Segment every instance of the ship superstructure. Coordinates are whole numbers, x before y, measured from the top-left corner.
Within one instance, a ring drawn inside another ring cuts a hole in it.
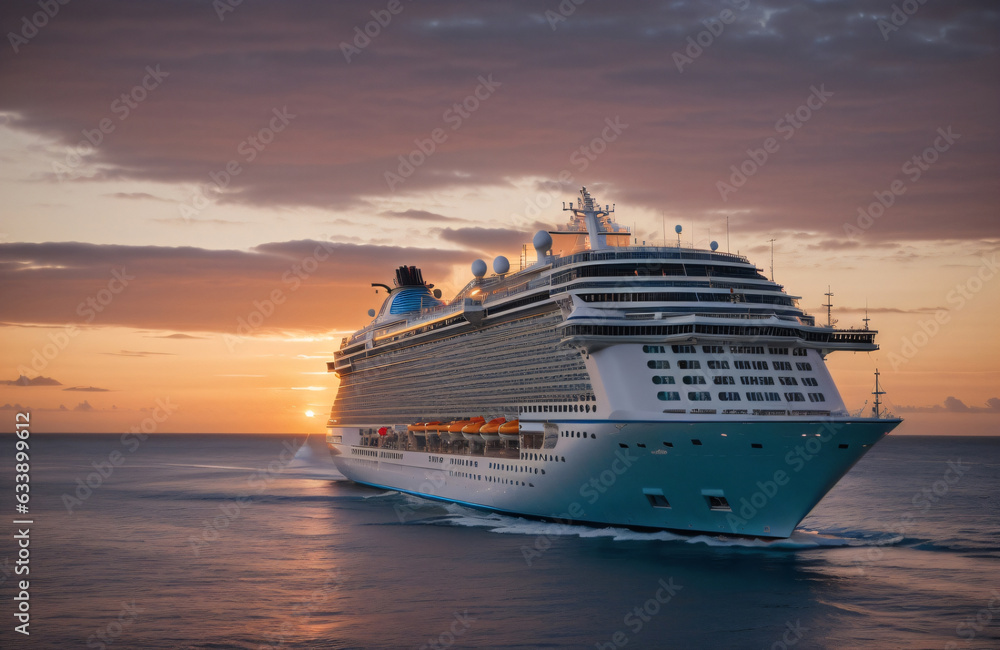
[[[876,411],[874,418],[850,416],[824,361],[831,351],[876,351],[875,330],[823,327],[799,308],[797,301],[743,256],[719,251],[714,241],[708,251],[676,246],[636,246],[627,229],[613,221],[613,206],[598,204],[585,188],[568,207],[570,222],[557,231],[539,231],[532,240],[537,260],[513,272],[506,258],[497,257],[490,276],[482,259],[472,264],[473,279],[446,303],[415,267],[400,267],[386,300],[370,324],[346,338],[328,366],[342,381],[328,426],[328,443],[340,472],[357,482],[508,513],[584,524],[785,537],[866,451],[901,421]]]

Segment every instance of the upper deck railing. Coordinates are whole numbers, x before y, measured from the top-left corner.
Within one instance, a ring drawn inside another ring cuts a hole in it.
[[[554,268],[585,261],[592,261],[648,259],[672,259],[711,260],[721,258],[740,263],[749,264],[749,260],[744,256],[737,254],[718,252],[698,251],[694,249],[656,247],[652,246],[630,246],[617,249],[611,249],[583,251],[554,259],[552,264]]]

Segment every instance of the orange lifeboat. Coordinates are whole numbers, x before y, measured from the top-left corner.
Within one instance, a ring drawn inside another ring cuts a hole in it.
[[[486,441],[497,441],[500,439],[499,432],[499,428],[506,420],[503,416],[492,420],[482,426],[479,430],[481,437]]]
[[[407,425],[407,431],[413,433],[418,436],[422,437],[426,435],[425,428],[424,430],[425,423],[419,422],[418,423]]]
[[[480,434],[480,429],[484,426],[485,418],[481,417],[478,417],[468,421],[461,431],[464,438],[472,442],[483,442],[483,438]]]
[[[518,419],[514,419],[498,426],[498,431],[499,437],[504,440],[511,441],[518,441],[520,428]]]
[[[427,434],[437,434],[438,430],[442,423],[438,421],[432,421],[424,424],[423,427],[423,431]]]

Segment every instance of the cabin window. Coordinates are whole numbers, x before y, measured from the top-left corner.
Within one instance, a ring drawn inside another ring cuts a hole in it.
[[[655,384],[675,384],[675,378],[672,376],[653,376],[651,381]]]
[[[814,378],[810,377],[806,377],[802,379],[802,384],[808,386],[818,386],[818,381]]]
[[[657,394],[658,399],[662,401],[678,401],[680,398],[678,392],[672,391],[668,391],[666,392],[662,391]]]
[[[702,384],[706,384],[704,376],[684,376],[682,379],[683,383],[687,385]]]
[[[657,508],[671,508],[670,504],[663,494],[645,494],[647,500],[652,507]]]
[[[730,385],[735,383],[733,376],[714,376],[713,379],[713,383],[717,385]]]
[[[809,398],[811,402],[825,402],[825,397],[823,393],[808,393]]]
[[[741,399],[739,392],[721,392],[717,395],[721,401],[740,401]]]
[[[725,360],[708,360],[708,369],[730,369],[729,362]]]
[[[792,402],[801,402],[805,401],[804,395],[800,392],[790,392],[784,394],[787,401]]]
[[[795,377],[785,376],[780,376],[779,381],[781,385],[792,386],[799,385]]]
[[[702,345],[702,351],[707,354],[724,354],[724,350],[723,346],[715,345]]]
[[[700,369],[700,361],[696,360],[681,360],[677,362],[679,369]]]
[[[774,369],[782,371],[791,371],[792,367],[790,362],[782,361],[774,361]]]
[[[696,353],[696,348],[692,345],[672,345],[671,347],[673,352],[679,354],[683,353],[688,354],[692,354]]]
[[[811,371],[812,369],[811,363],[807,362],[796,362],[796,368],[800,371]]]
[[[688,399],[692,401],[711,401],[711,396],[709,392],[705,391],[701,391],[697,392],[688,392]]]
[[[724,496],[706,496],[710,510],[731,511],[731,508],[727,500]]]
[[[670,369],[670,362],[667,360],[651,360],[647,362],[647,367],[651,369]]]

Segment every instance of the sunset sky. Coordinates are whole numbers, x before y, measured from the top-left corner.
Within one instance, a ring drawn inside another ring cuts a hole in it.
[[[322,432],[338,381],[324,370],[343,336],[363,325],[381,300],[369,283],[389,283],[396,265],[415,265],[448,296],[468,281],[471,260],[506,254],[514,263],[535,231],[564,223],[560,207],[585,185],[643,240],[658,243],[680,223],[685,243],[705,248],[713,238],[739,251],[768,273],[774,238],[774,278],[822,323],[828,284],[840,327],[861,326],[866,306],[882,349],[873,354],[835,353],[828,360],[849,408],[861,407],[870,392],[876,366],[904,423],[897,433],[990,433],[1000,429],[1000,182],[1000,13],[991,2],[597,2],[381,2],[361,3],[226,1],[60,3],[11,1],[0,7],[5,42],[0,49],[0,402],[9,430],[15,409],[31,408],[35,432],[119,432],[159,417],[158,432]]]

